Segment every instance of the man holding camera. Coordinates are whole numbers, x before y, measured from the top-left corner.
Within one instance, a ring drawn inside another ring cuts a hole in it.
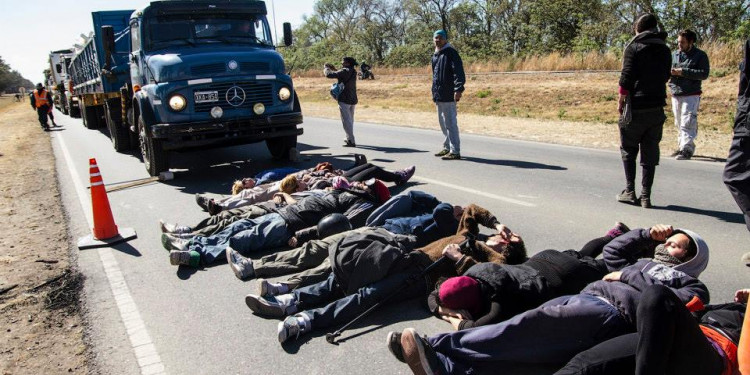
[[[344,147],[356,147],[355,138],[353,133],[354,115],[355,107],[358,102],[356,88],[357,74],[355,68],[358,64],[353,57],[344,57],[342,61],[342,69],[337,71],[333,65],[328,63],[324,65],[324,75],[328,78],[337,79],[338,83],[343,83],[344,87],[337,97],[342,122],[346,137]]]

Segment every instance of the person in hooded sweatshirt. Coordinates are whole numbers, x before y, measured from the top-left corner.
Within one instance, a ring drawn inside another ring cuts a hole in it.
[[[619,202],[637,204],[640,200],[640,205],[645,208],[651,208],[651,190],[660,155],[659,144],[662,138],[663,125],[666,119],[664,108],[666,104],[666,84],[671,76],[671,52],[666,43],[667,33],[658,31],[658,20],[652,13],[639,16],[634,25],[635,36],[626,47],[623,56],[623,65],[619,82],[619,93],[618,110],[620,114],[619,127],[621,144],[620,148],[626,179],[626,188],[615,197]],[[641,154],[642,178],[640,198],[637,198],[635,190],[636,164],[639,149]]]
[[[613,240],[604,250],[604,259],[610,272],[603,279],[590,284],[578,294],[555,298],[534,309],[525,312],[503,322],[424,338],[412,328],[405,329],[400,336],[400,348],[389,347],[397,358],[407,363],[415,374],[458,374],[497,373],[505,362],[534,363],[564,363],[580,352],[611,338],[636,331],[636,314],[643,290],[652,285],[662,285],[669,288],[683,304],[693,301],[708,304],[709,296],[707,287],[697,278],[708,264],[708,246],[698,234],[685,229],[675,229],[671,226],[660,224],[647,229],[633,230]],[[654,259],[634,260],[656,244]]]

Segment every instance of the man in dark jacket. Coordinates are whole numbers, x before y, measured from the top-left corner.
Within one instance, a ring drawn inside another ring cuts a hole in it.
[[[169,237],[162,237],[163,246],[170,250],[170,262],[174,265],[189,265],[195,267],[212,263],[229,249],[233,249],[242,254],[247,255],[252,252],[285,245],[296,231],[316,225],[326,215],[334,213],[342,213],[353,222],[362,222],[376,206],[390,198],[387,188],[382,182],[375,180],[372,187],[358,182],[354,188],[343,190],[334,190],[321,196],[310,195],[284,207],[275,212],[264,215],[254,219],[237,221],[219,233],[208,237],[196,236],[188,240]],[[294,199],[286,197],[287,202]]]
[[[337,79],[337,82],[344,85],[344,88],[337,98],[342,122],[346,135],[344,147],[356,147],[355,139],[353,131],[355,106],[359,103],[356,90],[357,74],[355,68],[358,64],[353,57],[344,57],[342,61],[342,69],[335,72],[332,64],[325,64],[324,69],[324,75],[328,78]]]
[[[579,294],[556,298],[540,306],[500,323],[423,338],[411,327],[401,333],[401,350],[396,350],[416,374],[457,374],[482,373],[490,368],[497,374],[505,362],[536,363],[558,363],[567,361],[579,352],[611,338],[635,331],[635,317],[642,293],[649,285],[662,285],[671,289],[684,305],[697,297],[705,305],[709,300],[708,288],[697,278],[708,264],[708,245],[694,232],[665,225],[657,225],[648,229],[634,230],[613,240],[605,249],[604,260],[610,272],[601,280],[591,283]],[[656,243],[663,243],[656,247],[654,260],[643,259],[633,262],[645,248]]]
[[[464,90],[465,76],[460,55],[447,40],[447,33],[443,30],[437,30],[432,37],[436,48],[431,61],[433,75],[432,92],[432,98],[436,105],[441,129],[445,137],[442,150],[434,155],[446,160],[460,160],[460,141],[457,120],[457,103],[461,98]]]
[[[52,117],[51,113],[52,109],[52,98],[50,94],[40,82],[36,86],[36,90],[34,90],[30,96],[32,108],[37,111],[38,119],[43,130],[48,131],[49,127],[47,119],[48,113]],[[54,124],[54,118],[53,120],[53,126]]]
[[[743,51],[744,58],[740,66],[740,79],[736,113],[734,125],[734,133],[732,142],[723,175],[724,182],[743,213],[748,230],[750,230],[750,168],[750,121],[750,86],[749,82],[750,72],[750,39],[745,44]]]
[[[701,82],[708,78],[710,69],[709,60],[707,54],[694,45],[698,36],[692,30],[682,30],[678,36],[678,50],[673,54],[671,76],[669,85],[672,93],[672,108],[678,133],[678,148],[673,154],[677,160],[689,160],[695,152],[695,145],[694,140],[697,136],[698,129],[697,116],[702,91]]]
[[[641,153],[640,163],[643,171],[640,203],[643,208],[651,208],[651,191],[656,167],[659,162],[659,143],[662,137],[663,124],[666,119],[663,108],[666,104],[666,84],[670,77],[671,61],[671,53],[666,43],[666,33],[658,31],[656,16],[647,13],[637,19],[634,26],[635,36],[625,48],[623,59],[623,65],[620,81],[618,109],[621,115],[619,125],[621,144],[620,148],[626,179],[626,188],[616,197],[619,202],[637,204],[638,200],[635,191],[636,164],[639,148]]]

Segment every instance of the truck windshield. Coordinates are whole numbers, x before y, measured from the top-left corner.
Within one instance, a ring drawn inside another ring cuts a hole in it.
[[[179,45],[191,45],[216,43],[231,44],[251,44],[272,46],[272,40],[265,16],[239,14],[222,16],[212,15],[174,15],[154,17],[148,20],[145,29],[146,50],[154,50]]]

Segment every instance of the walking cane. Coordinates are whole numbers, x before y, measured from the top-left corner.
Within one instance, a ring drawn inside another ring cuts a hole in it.
[[[341,335],[344,331],[356,322],[360,320],[398,294],[403,288],[398,288],[398,289],[368,309],[334,332],[326,334],[326,341],[332,344],[336,344],[335,339]],[[423,276],[446,261],[447,257],[443,255],[437,260],[424,269],[418,274],[413,275],[406,280],[405,283],[407,287],[419,279],[425,277]],[[467,234],[467,239],[460,244],[463,253],[473,250],[476,237],[471,234]]]

